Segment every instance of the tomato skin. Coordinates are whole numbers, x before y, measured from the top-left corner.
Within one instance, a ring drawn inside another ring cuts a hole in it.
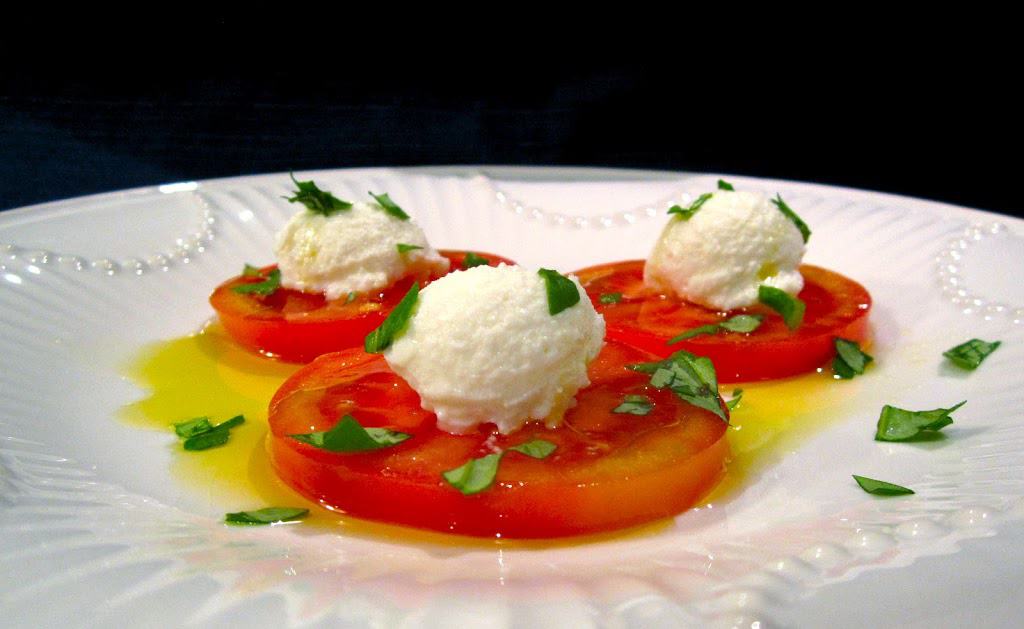
[[[320,294],[280,288],[271,296],[235,293],[232,289],[240,285],[257,282],[262,279],[236,276],[217,287],[209,299],[226,331],[239,344],[251,350],[289,362],[305,363],[322,354],[363,345],[364,337],[378,327],[410,288],[414,278],[405,278],[379,292],[359,295],[349,303],[345,298],[329,301]],[[451,270],[461,269],[463,260],[468,252],[441,250],[441,254],[451,261]],[[500,263],[515,264],[511,260],[488,253],[479,254],[487,258],[492,267]],[[437,278],[417,278],[422,287]],[[264,274],[275,267],[261,269]]]
[[[720,479],[729,453],[725,423],[715,415],[681,401],[670,391],[649,388],[649,376],[626,369],[624,365],[654,359],[650,354],[616,343],[608,343],[590,368],[591,385],[577,394],[578,405],[567,412],[564,425],[552,430],[533,422],[514,434],[501,436],[490,425],[465,435],[451,435],[436,429],[436,416],[420,408],[418,395],[389,370],[383,358],[353,350],[322,356],[293,375],[271,400],[269,449],[276,472],[288,484],[312,500],[357,517],[458,534],[510,538],[547,538],[590,533],[626,527],[677,514],[692,505]],[[289,434],[327,430],[348,412],[365,426],[386,426],[413,436],[397,446],[367,453],[343,454],[327,452],[289,438]],[[474,458],[533,439],[544,439],[558,445],[554,453],[541,461],[510,451],[503,457],[494,486],[481,493],[466,497],[442,479],[441,473]],[[646,417],[611,413],[625,394],[643,394],[654,400],[655,408]]]
[[[806,284],[798,296],[807,306],[803,323],[796,331],[788,330],[777,313],[761,305],[725,312],[719,312],[652,291],[643,284],[643,259],[595,266],[575,272],[596,308],[605,318],[608,339],[619,341],[664,357],[680,349],[711,358],[720,382],[727,383],[781,378],[813,371],[831,359],[835,354],[833,338],[840,337],[860,342],[867,339],[871,297],[860,284],[837,273],[811,265],[802,265],[800,269]],[[670,345],[666,341],[682,332],[705,324],[716,323],[740,313],[763,314],[764,319],[760,327],[751,334],[725,333],[698,336]],[[600,295],[615,292],[622,293],[622,300],[615,304],[601,304]]]

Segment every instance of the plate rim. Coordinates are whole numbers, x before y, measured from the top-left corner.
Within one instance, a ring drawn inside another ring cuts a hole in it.
[[[463,165],[447,165],[371,166],[305,169],[291,172],[301,176],[324,175],[334,176],[346,173],[358,176],[371,176],[376,173],[416,174],[443,177],[471,178],[481,174],[493,181],[502,181],[501,175],[515,175],[524,182],[545,181],[574,183],[570,180],[551,179],[551,175],[563,176],[575,174],[585,176],[579,182],[598,182],[614,177],[637,181],[674,180],[684,181],[698,177],[716,177],[796,187],[812,192],[840,192],[847,196],[880,202],[909,201],[927,206],[930,210],[942,212],[952,211],[974,214],[978,220],[1005,220],[1024,226],[1024,218],[989,210],[960,205],[951,202],[871,189],[801,180],[709,171],[669,170],[591,166],[471,164]],[[162,192],[161,188],[191,184],[196,184],[200,190],[205,186],[218,186],[250,185],[257,180],[288,176],[289,172],[280,171],[187,180],[181,180],[114,190],[58,199],[0,210],[0,230],[18,219],[36,218],[28,214],[50,211],[56,214],[75,211],[74,205],[139,198]]]

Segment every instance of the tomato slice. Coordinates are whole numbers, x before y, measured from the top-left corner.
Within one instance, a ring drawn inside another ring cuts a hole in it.
[[[839,274],[816,266],[802,265],[800,269],[806,283],[798,297],[807,304],[803,323],[796,331],[790,331],[777,313],[762,305],[725,312],[719,312],[652,291],[643,282],[644,260],[637,260],[594,266],[575,272],[596,308],[605,318],[608,339],[617,340],[664,357],[680,349],[711,358],[721,382],[738,382],[780,378],[812,371],[823,365],[834,356],[833,338],[840,337],[860,342],[866,340],[871,297],[861,284]],[[764,318],[759,328],[751,334],[725,333],[698,336],[670,345],[667,341],[682,332],[706,324],[718,323],[739,313],[762,314]],[[601,304],[601,296],[621,292],[619,303]]]
[[[553,430],[534,423],[504,437],[488,426],[466,435],[452,435],[436,429],[436,416],[422,409],[418,395],[390,369],[382,357],[352,350],[321,356],[288,379],[271,400],[269,449],[276,472],[287,484],[314,501],[357,517],[464,535],[521,538],[548,538],[617,529],[677,514],[695,503],[720,479],[729,452],[724,421],[713,414],[682,401],[669,391],[649,387],[650,376],[627,369],[627,364],[655,359],[651,354],[611,341],[589,368],[591,385],[577,393],[577,405],[567,412],[563,425]],[[413,435],[396,446],[370,452],[343,454],[329,452],[292,439],[287,435],[329,430],[346,414],[351,414],[365,427],[385,427]],[[534,439],[544,439],[557,445],[555,452],[541,461],[511,451],[503,457],[493,487],[466,497],[442,479],[442,473],[468,461]],[[627,394],[647,395],[655,404],[646,416],[612,413]]]
[[[379,292],[358,295],[353,299],[327,300],[323,294],[280,288],[268,296],[238,293],[231,289],[240,285],[259,282],[262,278],[237,276],[218,286],[209,299],[226,331],[239,344],[251,350],[290,362],[307,362],[322,354],[354,347],[362,347],[365,336],[378,327],[409,289],[413,281],[420,281],[421,286],[436,278],[405,278]],[[450,261],[452,270],[462,269],[464,260],[470,251],[440,251]],[[514,264],[511,260],[493,254],[472,252],[487,259],[489,265]],[[264,274],[275,267],[271,266],[262,270]]]

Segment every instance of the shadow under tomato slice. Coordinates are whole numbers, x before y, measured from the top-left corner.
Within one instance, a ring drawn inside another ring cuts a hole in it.
[[[614,530],[674,515],[691,506],[721,478],[728,453],[725,422],[713,414],[684,402],[669,391],[650,388],[648,375],[629,370],[626,365],[655,359],[651,354],[611,341],[589,368],[591,384],[577,394],[577,405],[566,413],[564,424],[553,430],[535,422],[510,435],[499,435],[490,425],[465,435],[452,435],[436,429],[436,416],[422,409],[418,395],[390,370],[382,357],[353,350],[322,356],[293,375],[274,396],[270,406],[270,452],[277,475],[300,493],[333,509],[362,518],[457,534],[511,538],[548,538]],[[382,450],[350,454],[331,453],[292,439],[288,435],[329,430],[347,413],[367,427],[385,427],[412,435],[404,442]],[[539,438],[557,445],[552,455],[540,460],[509,451],[502,460],[493,487],[467,497],[444,481],[441,475],[469,460]],[[655,406],[647,416],[612,413],[626,395],[646,395]]]
[[[378,327],[407,292],[413,281],[419,281],[422,287],[439,278],[404,278],[384,290],[354,295],[352,299],[327,300],[323,294],[280,288],[266,296],[250,293],[243,294],[232,290],[237,286],[261,282],[275,266],[262,268],[258,277],[237,276],[218,286],[210,297],[210,301],[227,333],[238,343],[248,349],[289,362],[307,362],[322,354],[354,347],[362,347],[365,336]],[[451,261],[450,271],[462,269],[467,255],[482,256],[491,267],[500,263],[515,264],[510,259],[488,253],[442,250],[441,254]]]
[[[680,349],[712,359],[720,382],[727,383],[781,378],[814,371],[835,356],[833,338],[840,337],[859,342],[866,340],[868,315],[871,305],[870,295],[859,283],[821,267],[802,265],[800,269],[806,283],[798,297],[807,304],[803,324],[795,331],[789,330],[776,312],[762,305],[722,312],[713,310],[655,292],[643,284],[643,259],[589,267],[575,272],[595,307],[605,318],[608,339],[622,342],[665,357]],[[718,323],[738,314],[760,314],[765,318],[753,333],[724,333],[697,336],[668,346],[667,341],[683,332],[704,325]],[[618,303],[602,303],[601,295],[622,294]]]

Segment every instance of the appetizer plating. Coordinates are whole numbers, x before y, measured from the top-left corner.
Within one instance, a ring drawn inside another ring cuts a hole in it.
[[[669,211],[671,217],[649,259],[603,264],[575,272],[599,312],[605,317],[609,340],[617,340],[665,357],[680,348],[712,359],[722,382],[740,382],[784,377],[816,370],[835,355],[835,338],[858,342],[865,340],[871,297],[860,284],[832,271],[800,263],[811,230],[779,196],[772,200],[758,194],[734,191],[729,183],[719,182],[719,191],[702,195],[687,208],[675,206]]]

